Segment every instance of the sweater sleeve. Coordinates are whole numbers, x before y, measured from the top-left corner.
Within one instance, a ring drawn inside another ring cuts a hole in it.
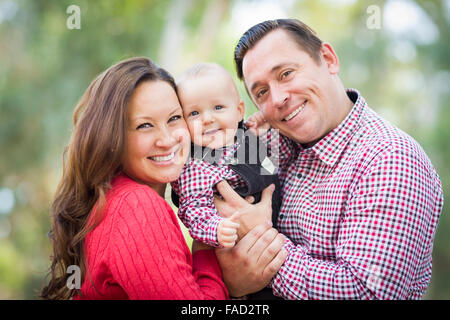
[[[111,272],[114,279],[127,294],[130,299],[191,299],[195,300],[206,299],[227,299],[227,291],[222,279],[222,274],[213,250],[207,250],[196,252],[192,258],[183,236],[177,220],[172,210],[165,201],[152,190],[146,187],[129,192],[122,200],[113,223],[109,248],[109,257]]]

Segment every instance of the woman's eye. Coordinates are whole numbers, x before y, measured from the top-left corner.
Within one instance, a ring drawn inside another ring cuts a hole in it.
[[[199,114],[199,112],[197,111],[193,111],[188,115],[191,116],[195,116]]]
[[[220,110],[224,108],[222,105],[216,105],[215,108],[215,110]]]
[[[181,119],[181,115],[177,115],[173,116],[170,118],[168,122],[176,121],[177,120]]]
[[[142,123],[144,124],[140,124],[136,129],[144,129],[154,127],[149,123]]]

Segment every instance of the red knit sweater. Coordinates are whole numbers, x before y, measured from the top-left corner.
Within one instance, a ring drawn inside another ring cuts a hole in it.
[[[222,280],[222,274],[213,250],[200,250],[191,255],[182,233],[175,214],[165,200],[149,187],[138,183],[121,173],[112,181],[112,189],[108,192],[106,205],[103,218],[98,226],[87,235],[85,242],[85,254],[88,272],[81,288],[83,295],[74,299],[225,299],[229,296]]]

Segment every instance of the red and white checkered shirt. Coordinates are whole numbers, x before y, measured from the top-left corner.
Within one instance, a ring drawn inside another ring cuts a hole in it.
[[[245,186],[245,181],[228,166],[227,160],[232,158],[239,146],[239,141],[228,147],[221,148],[220,156],[214,161],[207,161],[194,158],[190,158],[183,168],[178,180],[172,183],[172,187],[179,197],[179,206],[178,215],[180,219],[188,229],[192,238],[214,247],[219,247],[217,235],[217,229],[219,222],[223,219],[219,214],[214,204],[214,194],[217,194],[216,184],[224,180],[228,182],[233,189],[240,187]]]
[[[292,144],[296,154],[286,164],[281,162],[280,175],[282,186],[282,205],[278,222],[278,230],[288,238],[285,245],[289,257],[270,283],[275,294],[287,299],[421,299],[431,279],[433,239],[443,204],[443,194],[439,177],[425,153],[415,140],[382,118],[369,108],[362,96],[355,90],[349,89],[348,94],[356,104],[343,122],[311,148],[304,149],[298,144]],[[281,149],[280,155],[292,152]],[[287,148],[285,142],[280,148]]]

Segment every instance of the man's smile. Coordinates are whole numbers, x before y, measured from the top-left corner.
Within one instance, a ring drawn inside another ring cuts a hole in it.
[[[284,118],[283,119],[282,121],[288,121],[295,117],[298,114],[303,110],[306,105],[308,101],[309,100],[305,100],[301,105],[288,115]]]

